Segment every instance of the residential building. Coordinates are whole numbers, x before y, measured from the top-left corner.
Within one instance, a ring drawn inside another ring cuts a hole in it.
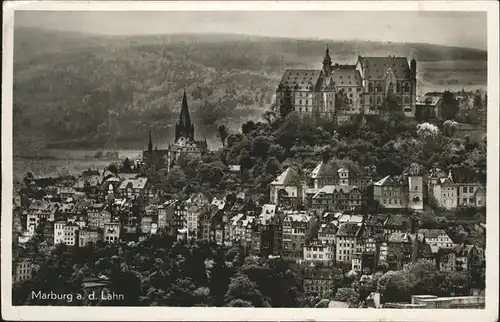
[[[436,93],[430,92],[421,97],[417,98],[415,109],[415,116],[421,119],[427,120],[430,119],[441,119],[442,105],[443,101],[442,97],[442,93]]]
[[[119,241],[120,239],[120,223],[115,221],[113,221],[105,224],[104,229],[103,240],[107,243],[115,243]]]
[[[482,261],[480,252],[476,246],[472,245],[457,245],[453,250],[455,254],[456,263],[455,266],[457,271],[468,271],[473,267],[481,264]]]
[[[313,217],[303,212],[289,212],[284,214],[282,236],[282,251],[284,257],[296,259],[301,259],[303,255],[303,249],[305,245],[307,237],[313,225],[314,221]]]
[[[148,184],[148,179],[144,177],[140,177],[132,179],[126,179],[122,181],[118,188],[118,196],[121,198],[133,198],[141,196],[142,197],[149,197],[149,190],[152,188],[150,184]]]
[[[101,235],[97,229],[83,228],[85,229],[80,229],[78,232],[78,245],[79,247],[83,247],[90,243],[95,243],[101,239]]]
[[[432,195],[433,195],[437,202],[438,206],[447,209],[453,209],[457,208],[458,204],[458,186],[454,183],[451,174],[451,170],[449,176],[445,178],[441,178],[437,179],[437,183],[431,186],[432,191]]]
[[[175,208],[178,203],[178,200],[171,200],[164,203],[158,207],[158,229],[170,232],[172,235],[175,228]]]
[[[146,215],[141,217],[141,232],[145,234],[151,234],[153,220],[152,216],[146,216]]]
[[[437,268],[441,271],[452,272],[456,271],[456,254],[453,249],[449,248],[439,248],[438,251],[436,258],[436,264]]]
[[[76,224],[72,222],[58,221],[54,223],[54,245],[62,243],[68,246],[73,246],[78,245],[78,231],[80,227]]]
[[[382,179],[378,181],[373,184],[373,200],[377,201],[383,208],[396,209],[402,209],[407,207],[408,203],[408,197],[406,189],[405,191],[406,186],[403,178],[387,176]]]
[[[363,274],[371,274],[376,269],[378,262],[376,258],[376,252],[369,252],[363,251],[361,252],[354,252],[352,259],[352,270],[360,272]]]
[[[199,215],[198,220],[198,234],[197,238],[199,239],[208,241],[211,240],[211,233],[213,225],[213,221],[214,217],[219,210],[218,206],[214,205],[210,205],[202,208]]]
[[[387,251],[387,261],[390,269],[400,270],[407,264],[412,263],[413,247],[413,242],[410,235],[405,232],[395,232],[389,235],[387,243],[388,248]]]
[[[331,292],[334,286],[334,278],[332,270],[329,268],[305,268],[303,272],[303,283],[304,295],[308,296],[312,296],[322,298],[331,298]]]
[[[312,198],[311,205],[312,209],[323,211],[329,211],[338,210],[342,211],[360,209],[365,203],[364,193],[358,187],[354,186],[342,185],[337,186],[327,185],[319,189],[319,190]]]
[[[270,185],[270,199],[271,203],[290,209],[295,209],[305,201],[305,196],[306,184],[301,175],[296,170],[289,166],[285,171],[274,180]]]
[[[12,282],[15,283],[26,280],[31,279],[32,276],[33,264],[32,260],[29,258],[19,258],[14,260],[13,261],[13,278]]]
[[[362,233],[363,229],[363,225],[360,223],[351,223],[350,222],[341,224],[337,232],[335,246],[336,244],[336,262],[351,262],[355,252],[360,252],[362,248],[362,244],[358,240]]]
[[[318,241],[314,241],[307,245],[303,247],[303,257],[305,261],[316,262],[333,262],[335,259],[335,249],[334,244],[324,244]]]
[[[478,183],[457,183],[457,188],[458,196],[457,194],[458,202],[458,206],[463,207],[483,207],[486,205],[484,196],[485,194],[485,190],[484,186]],[[479,198],[475,198],[478,194]]]
[[[347,167],[349,166],[341,167],[331,161],[326,162],[322,161],[313,170],[310,175],[310,179],[313,189],[320,189],[325,186],[356,186],[363,190],[372,182],[372,178],[364,172],[361,172],[357,169]]]
[[[426,243],[433,247],[446,248],[453,248],[456,246],[453,241],[447,233],[442,229],[418,229],[418,233],[423,235],[425,239]]]
[[[330,222],[330,223],[322,223],[318,231],[318,238],[322,243],[334,245],[336,237],[336,233],[338,229],[337,226]]]
[[[107,210],[103,208],[101,203],[100,205],[95,205],[88,210],[87,219],[88,217],[88,226],[91,228],[98,229],[96,228],[104,229],[105,224],[109,223],[111,220],[111,213]]]

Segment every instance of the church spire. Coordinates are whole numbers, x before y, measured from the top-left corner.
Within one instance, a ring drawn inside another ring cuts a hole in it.
[[[152,152],[153,148],[152,140],[151,131],[150,129],[149,131],[149,135],[148,150],[150,152]]]
[[[332,64],[331,56],[330,58],[330,53],[328,45],[326,45],[326,49],[325,56],[323,60],[323,70],[328,76],[331,72]]]
[[[187,138],[193,140],[194,140],[194,127],[191,122],[188,106],[186,92],[184,90],[180,113],[178,122],[175,129],[175,142],[181,137]]]

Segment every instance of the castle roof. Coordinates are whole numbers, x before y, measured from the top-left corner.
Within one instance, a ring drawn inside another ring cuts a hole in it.
[[[350,66],[345,66],[341,68],[334,69],[332,76],[334,81],[337,86],[362,86],[362,81],[361,76],[358,70],[355,69],[355,66],[350,67]]]
[[[291,91],[308,91],[313,90],[318,83],[321,74],[321,70],[301,69],[287,69],[284,73],[280,82],[279,87],[283,89],[283,90],[287,89]]]
[[[389,57],[362,57],[360,56],[358,60],[360,61],[362,66],[364,75],[366,79],[380,80],[384,79],[389,69],[391,69],[396,77],[401,80],[404,79],[410,79],[410,70],[407,58],[405,57],[387,56]]]

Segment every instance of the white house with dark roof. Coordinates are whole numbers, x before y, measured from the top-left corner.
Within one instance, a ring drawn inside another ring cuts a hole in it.
[[[270,185],[270,199],[271,203],[278,205],[289,206],[296,206],[302,204],[305,200],[305,193],[307,188],[306,183],[303,179],[302,175],[299,174],[298,171],[291,167],[288,167],[285,171],[278,176]]]

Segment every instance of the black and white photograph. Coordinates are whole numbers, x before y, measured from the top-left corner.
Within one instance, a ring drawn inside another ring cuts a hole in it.
[[[137,318],[150,307],[166,308],[199,314],[198,318],[217,319],[217,310],[225,310],[226,319],[255,319],[253,312],[286,312],[277,319],[322,315],[325,320],[356,312],[361,317],[389,316],[404,321],[407,310],[428,320],[446,317],[441,312],[451,312],[457,321],[472,316],[494,318],[498,308],[498,37],[498,3],[479,2],[476,11],[436,1],[423,7],[410,4],[394,10],[402,2],[353,4],[299,4],[242,2],[234,8],[197,3],[155,7],[135,1],[101,5],[91,1],[80,5],[34,2],[35,8],[17,3],[3,29],[9,62],[3,80],[2,128],[2,314],[14,320],[37,308],[52,308],[51,315],[31,317],[54,320],[71,317],[72,310],[57,312],[54,307],[79,307],[79,317],[96,307],[109,307],[101,318],[128,318],[122,309],[133,308]]]

